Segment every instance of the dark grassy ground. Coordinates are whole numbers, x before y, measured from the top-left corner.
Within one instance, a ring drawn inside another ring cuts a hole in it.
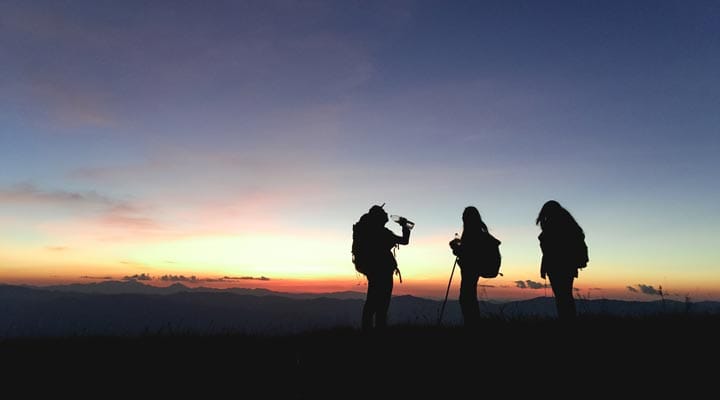
[[[684,398],[710,390],[717,396],[720,358],[720,316],[691,317],[677,315],[642,318],[585,317],[570,326],[551,319],[485,320],[478,331],[468,331],[458,327],[394,326],[381,334],[366,335],[356,330],[344,328],[290,336],[248,336],[227,334],[219,336],[153,335],[134,337],[80,337],[0,340],[0,358],[4,367],[2,375],[4,384],[20,384],[29,396],[50,387],[58,394],[78,395],[93,390],[103,390],[102,395],[129,393],[160,394],[164,397],[199,394],[206,398],[227,397],[251,398],[382,397],[386,395],[405,397],[444,397],[448,393],[471,393],[471,397],[488,397],[498,391],[511,395],[585,395],[597,397],[678,393]]]

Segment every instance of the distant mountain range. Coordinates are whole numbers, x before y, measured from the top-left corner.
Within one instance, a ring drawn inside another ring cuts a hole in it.
[[[323,293],[292,293],[278,292],[261,288],[235,288],[219,289],[204,287],[198,287],[192,288],[179,283],[175,283],[166,287],[161,287],[143,284],[142,282],[135,280],[129,280],[125,281],[104,281],[96,283],[84,283],[38,287],[30,286],[25,287],[56,291],[95,294],[158,294],[163,295],[184,292],[191,292],[198,293],[202,292],[223,293],[231,293],[243,295],[265,296],[270,295],[287,297],[297,299],[305,299],[323,297],[328,297],[338,299],[364,299],[365,293],[361,292],[351,291]]]
[[[365,293],[351,291],[320,294],[303,293],[297,294],[275,292],[264,289],[230,289],[190,288],[179,283],[166,287],[155,287],[135,281],[107,281],[99,283],[39,287],[0,285],[0,337],[43,336],[171,334],[207,334],[240,333],[268,335],[281,335],[337,327],[358,328]],[[720,302],[685,303],[671,300],[645,302],[599,299],[595,300],[578,300],[578,313],[583,314],[597,314],[619,316],[641,316],[667,313],[720,314]],[[390,310],[390,324],[436,325],[442,302],[413,296],[394,296]],[[555,316],[554,298],[539,297],[534,299],[501,303],[481,301],[481,310],[486,317],[512,318],[546,318]],[[456,326],[462,322],[457,300],[449,300],[444,311],[442,323]]]

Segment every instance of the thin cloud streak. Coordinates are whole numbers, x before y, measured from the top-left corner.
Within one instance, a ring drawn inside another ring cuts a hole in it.
[[[264,276],[256,277],[248,276],[234,277],[228,276],[224,276],[223,279],[226,280],[255,280],[268,281],[271,279],[269,278]]]
[[[107,207],[122,206],[129,207],[124,203],[110,198],[94,192],[73,192],[62,190],[43,190],[30,183],[19,183],[10,187],[0,188],[0,204],[44,204],[66,206],[75,206],[79,205],[100,206]]]
[[[166,274],[159,276],[155,276],[145,273],[140,274],[126,275],[121,279],[126,281],[130,280],[145,281],[172,282],[180,282],[197,284],[198,283],[211,283],[234,282],[250,280],[266,281],[270,281],[270,278],[263,276],[258,277],[248,276],[241,276],[237,277],[231,276],[225,276],[217,278],[207,277],[201,278],[195,275],[173,274]],[[110,277],[101,277],[83,276],[84,279],[113,279]]]
[[[62,252],[67,251],[70,249],[66,246],[46,246],[45,249],[52,252]]]

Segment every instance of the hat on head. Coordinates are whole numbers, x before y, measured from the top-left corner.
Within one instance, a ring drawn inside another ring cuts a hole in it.
[[[385,215],[387,214],[385,210],[383,208],[385,203],[383,203],[383,204],[379,206],[377,205],[373,205],[369,210],[369,214],[373,215],[382,214],[380,215]]]

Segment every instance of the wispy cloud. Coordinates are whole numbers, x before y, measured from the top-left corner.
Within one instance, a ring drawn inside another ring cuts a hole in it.
[[[124,214],[120,212],[111,211],[102,216],[99,221],[104,225],[109,227],[139,230],[160,229],[161,227],[157,222],[150,218],[141,216],[136,216]]]
[[[224,276],[223,279],[228,280],[255,280],[268,281],[271,279],[270,278],[263,276],[258,277],[246,276],[235,277],[231,276]]]
[[[36,79],[27,85],[27,93],[40,104],[45,105],[49,115],[53,117],[53,121],[59,123],[65,127],[106,127],[115,125],[117,117],[113,115],[108,105],[111,94],[88,85],[73,83],[62,83],[57,80],[53,81]]]
[[[48,206],[83,210],[98,214],[103,222],[111,225],[154,226],[153,220],[142,214],[141,208],[127,201],[113,198],[94,191],[79,192],[75,191],[42,189],[31,183],[20,183],[7,187],[0,187],[0,204],[11,204]]]
[[[255,280],[268,281],[271,279],[263,276],[259,277],[245,276],[236,277],[230,276],[225,276],[218,278],[212,278],[208,277],[204,278],[199,278],[194,275],[190,276],[170,274],[159,276],[158,280],[162,281],[181,282],[186,282],[195,283],[206,282],[210,283],[217,282],[223,282],[245,280]]]
[[[160,281],[183,282],[190,282],[194,283],[200,281],[195,275],[189,276],[165,274],[167,275],[162,275],[159,279]]]
[[[663,296],[662,286],[659,286],[658,289],[655,288],[651,285],[642,284],[638,284],[634,286],[629,286],[625,287],[631,292],[636,293],[641,293],[646,295],[657,296]]]
[[[146,281],[150,281],[153,279],[150,275],[145,273],[140,273],[142,274],[136,274],[128,276],[123,277],[122,280],[129,280]]]
[[[163,217],[164,210],[157,211],[153,207],[110,196],[94,191],[72,191],[41,188],[31,183],[20,183],[10,186],[0,187],[0,205],[62,212],[59,219],[37,225],[50,234],[61,235],[65,238],[69,236],[83,236],[97,240],[120,240],[130,238],[165,238],[182,236],[182,232],[171,225],[159,222]],[[61,246],[48,246],[46,250],[61,251]]]
[[[67,251],[69,248],[66,246],[47,246],[44,248],[48,251],[55,252],[60,252]]]
[[[168,282],[204,283],[237,282],[237,281],[250,280],[269,281],[270,278],[263,276],[258,277],[248,276],[226,276],[214,278],[215,277],[199,277],[195,275],[191,275],[187,276],[182,274],[167,274],[155,277],[146,273],[126,275],[121,280],[153,281]],[[82,276],[83,279],[113,279],[112,277]],[[125,262],[130,264],[130,262]]]
[[[110,276],[95,276],[87,275],[83,275],[79,277],[81,278],[80,279],[99,280],[111,280],[114,278]]]
[[[0,204],[44,204],[66,206],[82,206],[123,207],[127,208],[129,206],[120,202],[92,191],[88,192],[74,192],[62,190],[43,190],[30,183],[19,183],[8,187],[0,188]]]
[[[332,1],[321,7],[300,2],[265,1],[224,4],[210,10],[191,4],[172,5],[176,18],[167,21],[134,19],[133,29],[120,29],[112,24],[96,24],[90,16],[104,7],[85,3],[82,14],[58,9],[51,13],[39,5],[16,4],[6,7],[0,6],[0,30],[21,47],[32,49],[8,60],[8,71],[17,71],[18,88],[12,94],[29,97],[34,104],[42,105],[46,114],[67,125],[105,126],[131,119],[126,113],[138,112],[147,104],[165,104],[185,106],[191,97],[203,98],[212,95],[216,104],[240,105],[242,109],[270,104],[275,108],[329,102],[367,83],[375,73],[375,58],[365,44],[349,36],[313,29],[326,21],[334,21],[339,13],[353,13],[352,7],[340,7]],[[228,38],[222,40],[212,28],[195,30],[191,35],[184,27],[188,24],[204,23],[197,19],[198,12],[215,25],[227,23],[236,28]],[[119,19],[139,12],[152,14],[163,11],[164,5],[124,4],[112,9]],[[366,21],[376,31],[400,20],[399,14],[386,13],[382,18],[373,17]],[[95,69],[102,72],[93,75],[84,72]],[[384,21],[388,15],[396,15],[391,21]],[[231,118],[237,114],[218,112]],[[198,53],[200,57],[186,57],[191,53]],[[242,119],[247,119],[254,113],[248,112]],[[243,20],[243,24],[233,24],[239,18]],[[57,54],[71,56],[68,61]],[[123,68],[107,68],[108,64]],[[225,90],[218,90],[220,81]]]
[[[131,265],[141,267],[147,267],[145,264],[129,260],[122,260],[118,261],[120,264]]]
[[[543,283],[530,280],[521,281],[523,280],[518,280],[514,282],[517,288],[524,289],[541,289],[545,287]]]

